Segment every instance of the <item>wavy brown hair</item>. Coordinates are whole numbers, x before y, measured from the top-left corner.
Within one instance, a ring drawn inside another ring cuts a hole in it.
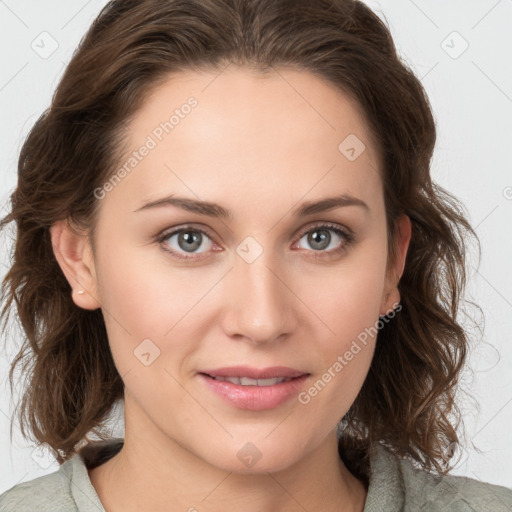
[[[11,197],[10,210],[0,223],[2,229],[14,221],[16,228],[11,265],[2,283],[4,332],[14,306],[25,337],[8,373],[12,390],[14,370],[20,363],[26,384],[18,412],[22,433],[49,445],[60,464],[74,454],[91,432],[103,437],[102,429],[116,401],[123,398],[123,382],[113,362],[101,309],[87,312],[73,304],[70,287],[54,257],[49,230],[52,224],[64,218],[89,231],[93,242],[99,201],[92,192],[106,182],[122,160],[125,127],[151,90],[177,71],[202,70],[221,72],[230,63],[265,73],[285,66],[309,72],[333,84],[361,105],[380,153],[389,240],[393,240],[397,216],[405,212],[411,219],[412,233],[404,272],[399,283],[402,310],[379,330],[374,358],[361,391],[345,416],[339,442],[340,453],[362,462],[371,442],[383,443],[398,456],[411,459],[427,470],[449,471],[447,450],[459,441],[457,431],[462,417],[455,399],[470,340],[458,319],[466,280],[467,236],[479,241],[459,200],[431,180],[430,166],[437,135],[430,104],[420,81],[398,55],[387,25],[360,0],[115,0],[104,7],[80,43],[58,85],[50,105],[33,126],[22,147],[18,165],[18,184]],[[388,258],[395,258],[391,242]]]

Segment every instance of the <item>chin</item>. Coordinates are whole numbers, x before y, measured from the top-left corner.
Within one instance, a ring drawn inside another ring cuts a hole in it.
[[[298,449],[300,444],[295,442],[289,445],[285,445],[279,442],[270,442],[268,439],[254,442],[248,441],[244,441],[240,443],[233,442],[233,446],[229,448],[225,446],[220,445],[208,454],[207,462],[226,471],[241,474],[262,474],[279,472],[292,466],[298,461],[300,454]]]

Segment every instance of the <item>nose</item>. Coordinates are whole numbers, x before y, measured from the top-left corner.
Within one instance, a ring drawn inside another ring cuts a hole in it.
[[[225,296],[223,302],[226,306],[223,317],[223,328],[227,335],[259,345],[283,339],[293,331],[296,325],[296,317],[295,312],[298,300],[288,286],[289,272],[283,271],[282,266],[275,264],[270,251],[265,251],[254,261],[249,263],[242,258],[236,257],[233,270],[226,276],[223,292]]]

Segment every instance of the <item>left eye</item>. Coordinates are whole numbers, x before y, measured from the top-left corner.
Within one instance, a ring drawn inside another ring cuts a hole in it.
[[[157,240],[163,244],[165,250],[178,259],[197,259],[197,257],[185,255],[188,254],[201,254],[209,251],[214,244],[209,234],[199,228],[185,227],[163,235]],[[353,236],[350,232],[346,232],[335,225],[331,225],[323,224],[309,229],[301,235],[299,242],[305,239],[312,249],[313,252],[319,253],[332,254],[340,252],[347,248],[353,240]],[[333,237],[330,233],[334,233],[334,247],[329,248],[333,241]],[[197,251],[201,248],[206,249],[198,253]],[[336,237],[342,241],[336,243]]]
[[[328,225],[321,225],[309,230],[303,234],[300,240],[305,239],[315,252],[322,251],[320,252],[335,253],[342,250],[351,243],[352,239],[351,235],[336,226]],[[340,248],[340,242],[334,244],[334,246],[327,250],[333,241],[332,232],[336,233],[334,239],[338,238],[342,240]]]

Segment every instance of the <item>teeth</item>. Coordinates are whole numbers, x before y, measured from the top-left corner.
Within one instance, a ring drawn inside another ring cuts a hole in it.
[[[221,381],[225,381],[230,382],[237,385],[252,386],[271,386],[282,382],[292,380],[289,378],[279,377],[275,378],[259,379],[254,379],[246,377],[214,377],[215,380]]]

